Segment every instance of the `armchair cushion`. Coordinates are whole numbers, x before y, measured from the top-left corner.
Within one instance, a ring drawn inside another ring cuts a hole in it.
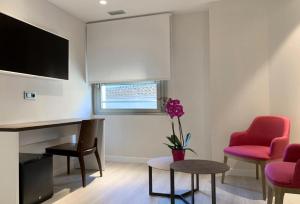
[[[251,159],[262,160],[269,160],[270,158],[270,148],[265,146],[258,146],[248,145],[244,145],[242,146],[233,146],[225,148],[224,151],[226,153],[234,156],[243,157]]]
[[[265,174],[268,180],[274,185],[282,187],[293,188],[299,188],[300,186],[298,183],[295,183],[293,178],[294,176],[295,169],[296,163],[292,162],[273,162],[269,164],[268,164],[265,169]]]

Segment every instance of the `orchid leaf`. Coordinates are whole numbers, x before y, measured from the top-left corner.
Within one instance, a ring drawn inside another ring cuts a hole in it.
[[[173,136],[171,136],[173,140],[174,138],[174,144],[179,147],[182,147],[182,144],[176,135],[172,135]]]
[[[189,133],[188,133],[185,138],[185,147],[188,146],[191,138],[191,134]]]
[[[170,141],[171,144],[175,144],[175,142],[174,138],[173,138],[169,136],[165,137]]]
[[[166,143],[163,143],[171,149],[174,149],[174,146],[170,145]]]
[[[193,149],[189,148],[185,148],[185,150],[188,150],[194,153],[194,154],[198,155]]]
[[[170,136],[165,137],[169,140],[169,141],[174,147],[173,148],[177,149],[182,148],[182,144],[181,143],[176,135],[172,135]]]

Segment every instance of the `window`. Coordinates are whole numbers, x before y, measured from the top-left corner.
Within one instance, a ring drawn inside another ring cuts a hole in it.
[[[143,81],[141,82],[112,83],[94,84],[93,87],[94,107],[94,111],[96,114],[123,113],[159,113],[164,111],[163,106],[166,99],[166,81]]]

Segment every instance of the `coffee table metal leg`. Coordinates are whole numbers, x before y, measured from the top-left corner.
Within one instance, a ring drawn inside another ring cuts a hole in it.
[[[196,174],[196,191],[199,191],[199,174]]]
[[[152,168],[153,167],[149,166],[149,195],[152,195],[153,191],[153,190],[152,187],[153,189],[152,178]]]
[[[164,197],[171,198],[171,194],[169,193],[163,193],[157,192],[153,192],[153,167],[149,166],[148,165],[149,175],[149,195],[152,196],[159,196]],[[175,203],[175,199],[181,199],[184,203],[188,204],[189,202],[186,201],[185,197],[191,195],[192,193],[192,191],[188,191],[180,194],[176,194],[175,191],[175,185],[174,187],[174,201]],[[193,190],[196,191],[197,191],[197,189]],[[171,176],[171,173],[170,174]],[[175,178],[175,175],[174,176]]]
[[[194,204],[194,187],[195,189],[194,184],[195,180],[194,179],[194,174],[191,174],[191,188],[192,194],[191,199],[191,203]]]
[[[174,170],[172,169],[170,169],[170,189],[171,191],[170,196],[171,200],[171,204],[175,204],[175,194],[174,196],[175,192],[175,188],[174,175]]]
[[[216,204],[216,187],[215,174],[211,174],[211,192],[212,200],[212,204]]]

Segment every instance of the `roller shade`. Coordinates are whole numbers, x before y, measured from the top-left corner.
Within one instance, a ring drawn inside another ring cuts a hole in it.
[[[170,79],[170,14],[155,15],[123,19],[87,24],[87,66],[88,82],[93,83],[118,82],[148,80],[166,80]]]

